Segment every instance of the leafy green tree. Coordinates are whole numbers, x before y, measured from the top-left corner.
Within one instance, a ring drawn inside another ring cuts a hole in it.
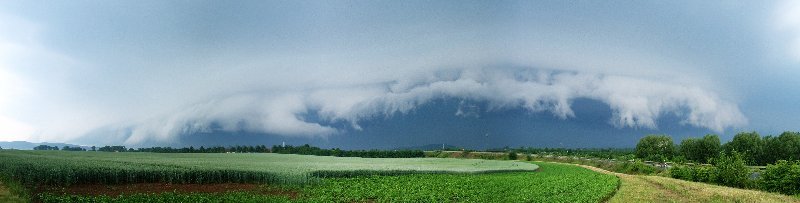
[[[764,163],[775,163],[780,159],[781,153],[783,153],[782,145],[776,136],[767,136],[763,138],[763,147],[762,151],[763,151],[762,155],[757,162]],[[782,159],[785,160],[787,159]]]
[[[640,139],[640,140],[636,147],[636,156],[643,159],[653,161],[663,161],[670,160],[673,155],[675,150],[674,144],[672,138],[666,135],[648,135]]]
[[[735,151],[741,154],[743,158],[748,165],[760,165],[763,163],[759,162],[759,157],[762,157],[764,142],[756,131],[752,132],[743,132],[736,134],[732,140],[723,146],[723,151],[729,154]]]
[[[678,148],[681,157],[688,161],[695,162],[699,161],[695,155],[699,154],[699,152],[697,152],[700,147],[700,139],[696,138],[687,138],[682,140]]]
[[[760,165],[775,163],[779,160],[788,160],[786,161],[800,160],[800,133],[796,132],[785,132],[780,135],[776,137],[770,136],[766,136],[763,140],[764,144],[762,156],[758,161],[760,161]]]
[[[796,160],[800,160],[800,133],[796,132],[784,132],[777,138],[783,146],[784,154],[783,154],[785,159],[791,161]]]
[[[682,140],[679,149],[681,155],[690,161],[701,163],[709,163],[708,161],[709,159],[717,157],[720,151],[721,146],[719,136],[710,134],[700,138],[689,138]]]

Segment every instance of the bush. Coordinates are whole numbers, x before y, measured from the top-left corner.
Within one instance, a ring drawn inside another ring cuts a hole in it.
[[[508,157],[509,160],[517,160],[518,158],[518,156],[516,152],[509,152]]]
[[[749,185],[748,175],[750,173],[748,168],[746,167],[744,159],[737,152],[729,155],[723,154],[719,158],[714,159],[715,165],[713,166],[675,166],[670,169],[670,176],[674,178],[691,181],[699,182],[714,183],[722,185],[742,188]]]
[[[707,166],[673,166],[670,170],[670,176],[673,178],[690,181],[699,182],[715,183],[718,179],[718,172],[715,167]]]
[[[718,178],[719,178],[717,168],[716,168],[712,166],[701,166],[697,167],[692,167],[692,177],[695,179],[691,181],[713,183],[717,182]]]
[[[691,167],[681,166],[673,166],[670,170],[670,177],[683,180],[691,181],[695,181],[694,172],[692,168]]]
[[[800,194],[800,162],[796,161],[792,162],[781,160],[772,166],[772,164],[768,165],[766,171],[761,176],[761,189],[772,192],[776,192],[793,195]]]
[[[722,185],[736,187],[743,187],[747,185],[749,170],[746,165],[744,160],[740,154],[734,151],[732,154],[722,154],[719,158],[715,160],[715,164],[717,175],[717,180],[716,182]]]
[[[618,164],[614,167],[613,171],[628,174],[652,174],[656,172],[657,170],[655,167],[644,163],[640,161],[637,161],[633,162],[623,162],[622,164]]]

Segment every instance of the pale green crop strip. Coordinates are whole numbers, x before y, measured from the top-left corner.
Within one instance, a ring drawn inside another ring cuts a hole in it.
[[[377,174],[384,175],[416,173],[482,173],[496,171],[532,171],[538,169],[537,165],[523,162],[463,159],[415,158],[372,158],[334,157],[276,154],[170,154],[146,153],[77,152],[45,151],[5,151],[0,151],[0,173],[26,184],[34,184],[65,185],[87,183],[115,184],[141,182],[202,183],[229,182],[243,182],[281,184],[302,184],[316,181],[316,176],[352,176]]]

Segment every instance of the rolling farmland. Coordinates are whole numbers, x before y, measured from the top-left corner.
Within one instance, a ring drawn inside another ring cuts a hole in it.
[[[389,202],[438,202],[442,201],[481,202],[500,200],[512,202],[529,201],[596,202],[610,197],[619,184],[619,180],[611,175],[596,173],[583,168],[545,163],[530,163],[515,161],[464,159],[419,158],[385,159],[375,158],[369,159],[273,154],[173,154],[33,151],[5,151],[0,152],[0,171],[4,177],[21,183],[27,187],[36,201],[53,202],[115,201],[119,202],[166,201],[212,202],[225,201],[314,202],[353,202],[366,201]],[[248,189],[207,192],[180,191],[144,192],[133,191],[116,194],[85,194],[69,192],[81,187],[110,188],[124,188],[133,185],[150,183],[177,185],[194,185],[214,187],[224,183],[258,185]]]
[[[596,202],[609,198],[618,187],[619,181],[615,176],[597,173],[579,167],[547,163],[537,163],[543,166],[542,171],[480,174],[415,174],[396,176],[364,176],[352,178],[325,178],[318,184],[293,187],[287,187],[282,190],[297,191],[297,196],[273,196],[257,195],[274,189],[264,188],[250,192],[234,192],[215,194],[186,194],[172,193],[111,196],[90,196],[45,194],[42,199],[46,202],[83,202],[90,201],[103,202],[107,201],[122,202],[153,202],[164,201],[209,202],[223,201],[246,202],[359,202],[367,201],[384,202]]]
[[[614,173],[591,167],[556,163],[444,158],[351,158],[261,153],[257,154],[113,153],[101,152],[27,151],[0,150],[0,175],[4,182],[24,190],[22,194],[13,190],[0,190],[0,199],[11,202],[25,202],[29,200],[45,202],[498,202],[597,202],[662,201],[701,202],[717,200],[769,202],[797,202],[797,198],[776,194],[682,181],[664,177]]]
[[[87,183],[115,184],[150,182],[185,183],[222,183],[226,182],[284,184],[303,184],[315,181],[320,177],[343,177],[361,174],[378,174],[385,175],[411,173],[480,173],[504,171],[533,171],[539,167],[528,163],[481,160],[434,159],[426,158],[383,159],[377,158],[372,159],[273,154],[167,154],[143,153],[115,153],[36,151],[4,151],[0,156],[0,172],[25,184],[40,184],[62,186]]]

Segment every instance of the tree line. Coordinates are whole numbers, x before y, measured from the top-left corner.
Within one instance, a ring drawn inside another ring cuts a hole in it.
[[[729,154],[737,153],[741,155],[745,163],[749,165],[762,165],[773,164],[780,160],[792,161],[796,160],[800,160],[800,133],[786,131],[777,136],[761,136],[756,132],[743,132],[736,134],[732,140],[722,145],[718,136],[711,134],[705,136],[701,138],[687,138],[681,141],[679,145],[675,145],[671,137],[666,135],[649,135],[642,138],[637,145],[635,152],[637,157],[645,160],[666,162],[667,161],[682,162],[705,163],[711,163],[713,159],[718,158],[722,153]]]
[[[239,146],[221,147],[223,146],[208,147],[200,146],[198,149],[193,146],[180,148],[164,147],[136,148],[128,148],[124,146],[105,146],[98,148],[93,146],[89,151],[112,152],[142,152],[165,153],[269,153],[292,154],[326,156],[349,157],[380,158],[403,158],[424,157],[424,152],[420,150],[343,150],[338,148],[328,149],[323,149],[306,144],[300,146],[284,145],[275,145],[270,148],[264,145],[248,146]],[[61,149],[54,146],[41,145],[34,148],[34,150],[53,150],[76,151],[88,151],[80,147],[72,147],[66,146]]]
[[[66,146],[62,146],[62,148],[57,147],[57,146],[40,145],[35,147],[34,146],[33,150],[53,150],[72,151],[87,151],[87,149],[80,147],[74,147]]]
[[[626,160],[633,159],[634,149],[630,148],[543,148],[523,147],[518,148],[507,148],[502,152],[508,152],[528,154],[534,154],[562,156],[589,157],[607,159],[613,159]]]
[[[420,150],[342,150],[338,148],[328,149],[323,149],[306,144],[298,147],[288,145],[284,146],[276,145],[272,147],[272,153],[291,154],[314,155],[323,156],[352,157],[377,158],[406,158],[425,157],[424,152]]]

